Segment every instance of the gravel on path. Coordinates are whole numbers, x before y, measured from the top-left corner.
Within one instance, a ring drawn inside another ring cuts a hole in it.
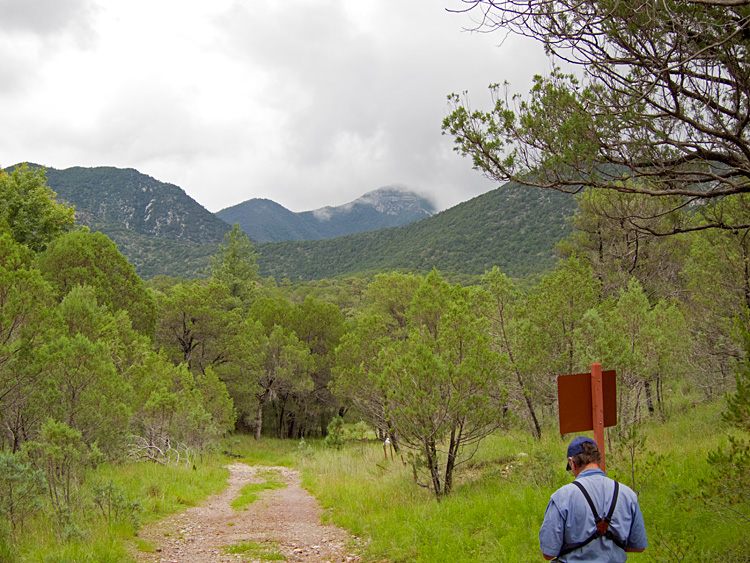
[[[321,524],[322,509],[315,498],[300,486],[300,473],[287,467],[257,467],[236,463],[228,467],[230,471],[229,486],[225,491],[208,499],[205,503],[153,523],[140,531],[138,536],[156,548],[153,552],[138,551],[134,555],[139,563],[210,563],[219,562],[252,563],[269,560],[251,552],[239,553],[228,553],[226,548],[245,542],[255,542],[285,556],[287,562],[334,563],[352,563],[362,561],[357,552],[363,543],[337,526]],[[231,507],[232,501],[238,497],[243,486],[248,483],[261,483],[265,481],[259,474],[271,470],[277,472],[286,484],[283,488],[258,492],[260,498],[247,506],[245,510],[236,510]]]

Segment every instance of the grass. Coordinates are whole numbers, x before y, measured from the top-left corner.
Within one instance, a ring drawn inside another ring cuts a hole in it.
[[[100,466],[90,479],[93,484],[111,481],[128,497],[141,500],[144,522],[149,522],[196,505],[209,496],[220,492],[226,487],[229,472],[223,465],[223,458],[218,455],[205,459],[204,463],[193,466],[167,466],[144,463]]]
[[[370,560],[396,562],[524,562],[540,559],[538,532],[550,494],[572,479],[563,466],[566,442],[550,428],[541,440],[535,441],[522,432],[497,433],[485,440],[473,460],[460,468],[453,494],[438,503],[428,491],[414,485],[410,469],[399,460],[384,460],[381,446],[372,444],[363,455],[357,445],[338,450],[319,449],[303,461],[303,483],[324,503],[327,519],[371,540],[366,551]],[[718,415],[721,405],[712,404],[686,408],[664,424],[653,419],[639,429],[646,445],[638,451],[634,472],[622,444],[610,436],[607,448],[607,470],[625,483],[634,476],[641,492],[640,501],[651,545],[643,554],[631,557],[638,562],[710,561],[727,563],[742,560],[748,550],[747,525],[726,519],[726,513],[718,515],[697,498],[701,479],[711,479],[706,454],[720,444],[727,430],[720,426]]]
[[[224,440],[223,450],[232,456],[236,456],[244,463],[251,465],[277,466],[290,467],[296,466],[298,442],[291,440],[286,440],[267,438],[257,441],[246,435],[238,435]]]
[[[279,472],[274,470],[259,471],[258,476],[265,480],[261,483],[250,483],[244,486],[240,492],[240,496],[233,501],[231,505],[234,510],[242,510],[259,498],[258,493],[265,490],[273,490],[282,488],[286,486],[281,477]]]
[[[164,466],[156,464],[103,464],[88,474],[74,502],[71,523],[63,526],[49,516],[41,513],[28,521],[13,547],[0,545],[0,561],[11,563],[119,563],[130,561],[128,544],[132,543],[135,549],[149,552],[155,550],[154,546],[136,537],[138,526],[196,505],[209,496],[226,488],[228,473],[223,456],[206,456],[194,466]],[[128,510],[112,511],[108,521],[93,504],[94,490],[103,485],[111,487]]]
[[[286,561],[286,557],[278,551],[276,545],[271,542],[260,543],[251,541],[244,541],[226,548],[226,553],[231,554],[237,554],[242,555],[254,560],[258,560],[262,562],[273,561]]]
[[[572,479],[563,467],[566,442],[550,427],[538,442],[522,431],[500,432],[486,439],[470,462],[459,467],[453,493],[439,503],[427,489],[414,485],[411,469],[400,457],[385,460],[381,443],[349,442],[339,450],[324,447],[321,441],[311,440],[302,447],[298,442],[265,439],[257,443],[249,437],[234,437],[224,447],[244,462],[273,466],[294,465],[303,470],[303,485],[316,495],[325,507],[324,520],[342,526],[366,541],[365,560],[394,563],[522,562],[539,560],[538,531],[550,493]],[[726,441],[727,429],[720,424],[721,403],[693,405],[688,403],[674,410],[666,423],[651,419],[638,430],[645,439],[634,460],[629,459],[625,446],[611,433],[607,442],[607,469],[611,475],[640,490],[640,499],[649,537],[649,549],[630,559],[640,563],[677,563],[681,561],[726,563],[749,560],[750,540],[746,525],[727,518],[727,513],[717,513],[698,494],[702,481],[713,478],[706,455]],[[195,468],[134,464],[101,466],[87,478],[85,491],[109,482],[124,498],[140,502],[140,520],[148,523],[196,504],[225,488],[228,472],[224,466],[235,457],[207,456]],[[0,537],[0,560],[4,563],[101,563],[130,561],[126,544],[143,551],[154,551],[154,546],[137,538],[133,521],[107,522],[91,510],[77,523],[78,529],[64,542],[55,523],[40,517],[29,522],[24,538],[12,547]],[[228,548],[244,558],[266,561],[283,560],[283,556],[270,545],[245,542]],[[264,483],[244,488],[236,507],[242,510],[260,490],[279,487],[278,473],[267,472]],[[748,514],[750,507],[737,506]]]

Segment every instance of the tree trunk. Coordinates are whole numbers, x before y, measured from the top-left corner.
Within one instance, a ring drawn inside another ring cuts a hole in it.
[[[395,431],[389,422],[387,431],[386,436],[390,437],[392,447],[397,455],[399,452],[399,441],[395,432]]]
[[[518,369],[516,368],[516,373],[519,385],[528,409],[530,415],[532,420],[534,429],[533,436],[537,439],[541,439],[541,428],[532,403],[531,401],[530,394],[524,385]]]
[[[296,433],[299,433],[297,418],[294,412],[290,412],[289,417],[290,421],[288,425],[287,438],[293,439]]]
[[[645,381],[644,386],[646,397],[647,408],[649,413],[652,414],[654,413],[654,409],[652,397],[651,386],[649,381]]]
[[[263,417],[263,408],[266,398],[268,395],[268,390],[266,390],[262,393],[257,395],[258,405],[256,415],[255,440],[260,440],[261,436]]]
[[[442,492],[436,446],[434,439],[425,439],[425,444],[424,446],[426,459],[430,472],[433,489],[437,499],[440,500]]]
[[[498,313],[500,318],[502,334],[505,345],[509,358],[513,366],[521,392],[523,395],[534,426],[534,437],[538,439],[541,438],[541,428],[528,392],[526,388],[522,377],[516,363],[507,332],[505,328],[505,319],[502,308],[499,308]]]
[[[446,465],[444,487],[444,494],[448,495],[451,491],[453,482],[452,478],[455,467],[459,447],[461,442],[462,434],[462,423],[456,428],[452,429]]]
[[[744,305],[746,306],[750,305],[750,257],[748,254],[748,249],[744,242],[750,231],[750,230],[746,230],[744,236],[743,234],[742,248],[744,271]]]

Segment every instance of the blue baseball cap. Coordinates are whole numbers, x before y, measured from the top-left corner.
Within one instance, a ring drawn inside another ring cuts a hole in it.
[[[568,447],[567,452],[567,458],[570,458],[582,453],[583,453],[583,443],[591,443],[598,449],[596,442],[590,438],[584,436],[580,436],[573,439]],[[571,467],[569,461],[565,469],[570,471]]]

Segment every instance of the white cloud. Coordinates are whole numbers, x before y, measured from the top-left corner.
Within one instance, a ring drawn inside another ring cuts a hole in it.
[[[96,10],[94,2],[89,0],[0,0],[0,30],[6,33],[17,34],[31,33],[43,39],[55,37],[64,34],[73,34],[80,38],[90,39],[93,35],[91,20]]]
[[[470,90],[480,106],[490,83],[507,80],[527,91],[532,69],[546,69],[540,47],[531,48],[511,37],[498,49],[502,37],[462,32],[470,22],[465,15],[447,13],[444,8],[459,5],[458,0],[443,0],[448,6],[429,0],[289,0],[279,3],[226,0],[136,0],[60,1],[37,2],[0,0],[0,13],[10,14],[0,26],[0,120],[4,125],[0,141],[0,166],[26,160],[57,167],[109,165],[133,168],[180,187],[213,212],[253,197],[266,197],[296,211],[343,204],[383,185],[400,183],[432,195],[443,208],[495,187],[451,150],[451,139],[440,134],[448,92]],[[50,11],[39,21],[30,5],[46,6]]]

